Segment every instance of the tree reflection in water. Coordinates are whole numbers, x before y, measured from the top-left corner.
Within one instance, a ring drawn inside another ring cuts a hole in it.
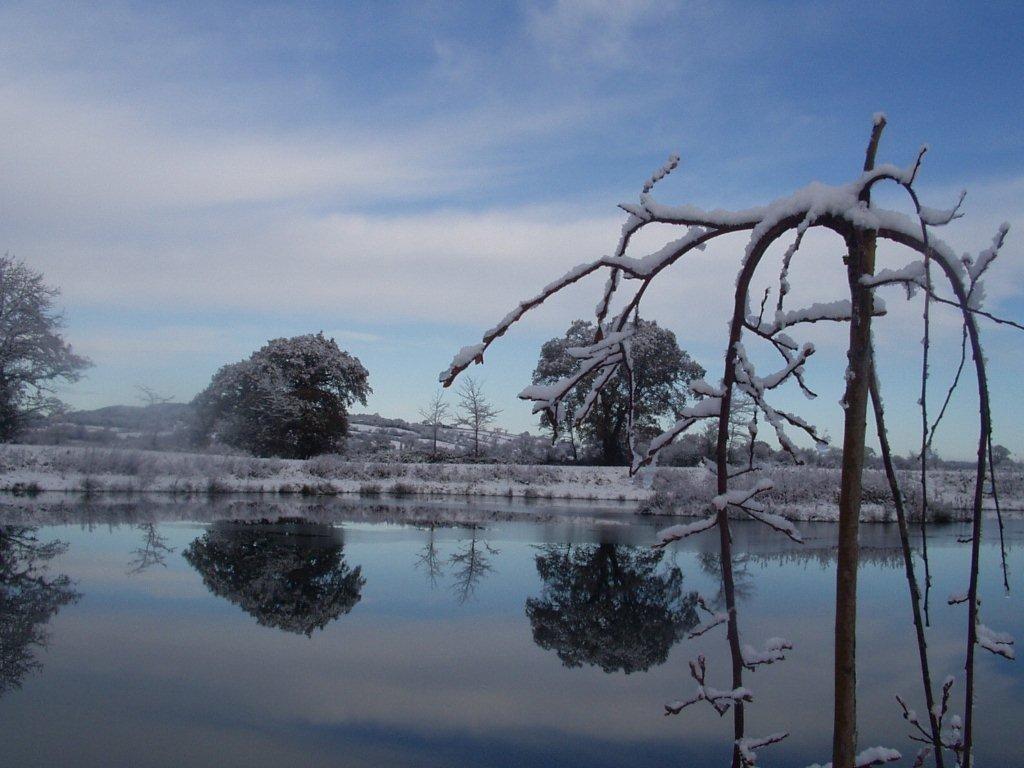
[[[483,527],[470,524],[470,538],[458,551],[451,555],[448,562],[452,569],[453,582],[452,589],[459,604],[464,604],[473,596],[480,580],[495,569],[490,561],[492,555],[501,553],[481,538]]]
[[[344,544],[339,530],[327,525],[288,521],[264,522],[252,523],[215,523],[211,530],[191,543],[183,553],[186,560],[202,575],[204,583],[212,592],[240,606],[262,625],[309,636],[340,616],[349,613],[361,598],[361,590],[365,583],[360,567],[351,568],[345,563],[343,552]]]
[[[555,651],[565,666],[574,668],[590,663],[607,672],[623,671],[627,674],[665,663],[671,647],[698,622],[696,592],[683,592],[683,573],[677,566],[658,571],[664,552],[609,543],[594,545],[547,546],[536,558],[537,571],[545,583],[541,597],[527,599],[525,610],[531,624],[535,643],[543,648]]]
[[[70,579],[65,575],[50,577],[48,573],[49,561],[66,550],[66,545],[58,541],[43,543],[38,540],[35,528],[22,526],[0,526],[0,696],[21,687],[23,678],[28,674],[41,668],[41,664],[35,657],[35,649],[44,647],[47,641],[46,624],[63,606],[77,601],[80,595],[72,587]]]
[[[428,534],[426,542],[415,562],[415,568],[423,570],[432,589],[436,587],[438,581],[444,572],[444,564],[441,560],[437,545],[435,533],[436,523],[431,523],[428,527]]]
[[[143,544],[133,552],[133,557],[129,564],[127,574],[132,575],[140,574],[155,565],[166,567],[166,556],[176,551],[166,543],[166,538],[160,534],[156,524],[151,522],[138,525],[143,534]]]

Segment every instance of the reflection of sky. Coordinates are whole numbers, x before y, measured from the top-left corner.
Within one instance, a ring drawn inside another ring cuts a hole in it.
[[[471,600],[457,604],[447,571],[434,589],[415,564],[429,534],[409,527],[360,525],[345,529],[345,561],[361,568],[366,581],[359,604],[310,638],[263,627],[238,607],[208,592],[180,553],[202,530],[178,523],[159,528],[175,551],[162,566],[130,577],[126,568],[144,533],[133,527],[46,528],[40,538],[61,537],[71,546],[53,567],[72,576],[84,597],[50,621],[50,646],[39,655],[44,670],[0,701],[0,731],[10,765],[494,765],[723,765],[728,754],[731,723],[705,707],[662,718],[661,703],[693,691],[685,663],[699,652],[708,654],[711,684],[726,687],[725,643],[719,634],[677,644],[665,664],[642,674],[606,674],[594,667],[564,669],[555,654],[534,646],[523,603],[542,589],[534,565],[535,543],[567,540],[567,528],[496,524],[478,535],[497,551]],[[746,675],[756,703],[748,709],[749,736],[791,729],[790,741],[764,751],[764,765],[800,765],[826,758],[830,747],[832,604],[835,572],[818,561],[754,559],[746,566],[752,588],[739,613],[745,641],[756,645],[782,634],[797,645],[789,661]],[[865,563],[861,579],[860,726],[862,745],[885,744],[913,753],[892,695],[921,698],[902,568]],[[965,610],[946,606],[944,597],[963,588],[968,552],[949,532],[931,546],[935,575],[930,638],[935,679],[960,672]],[[1006,764],[1016,752],[1005,734],[1015,732],[1023,677],[1017,664],[978,654],[980,764]],[[997,551],[986,549],[984,620],[992,626],[1024,637],[1019,598],[1000,596]],[[684,588],[714,594],[713,580],[697,562],[698,540],[669,554],[685,573]],[[736,536],[741,547],[769,557],[792,546],[741,525]],[[442,563],[469,542],[469,531],[439,528],[433,532]],[[869,527],[864,538],[879,546],[889,533]],[[596,540],[595,531],[572,529],[572,539]],[[1020,547],[1011,548],[1011,567],[1020,571]],[[1009,532],[1018,542],[1024,530],[1018,523]]]

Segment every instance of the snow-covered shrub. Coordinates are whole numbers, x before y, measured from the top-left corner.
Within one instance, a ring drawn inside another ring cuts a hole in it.
[[[304,465],[305,471],[314,476],[326,479],[338,479],[349,476],[352,471],[351,465],[340,454],[328,453],[312,457]]]

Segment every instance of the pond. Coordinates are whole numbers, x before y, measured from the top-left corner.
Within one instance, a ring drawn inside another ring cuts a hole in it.
[[[686,540],[659,552],[649,546],[666,520],[632,517],[621,510],[534,504],[333,501],[325,504],[27,501],[0,503],[0,764],[15,766],[727,766],[732,752],[731,719],[700,705],[666,717],[663,704],[694,694],[688,660],[706,655],[709,684],[729,688],[728,650],[722,626],[692,640],[686,634],[700,620],[697,593],[713,605],[720,595],[715,535]],[[756,645],[780,635],[794,644],[786,660],[745,675],[755,700],[746,711],[751,736],[789,730],[789,739],[762,750],[761,766],[801,766],[830,759],[835,530],[827,524],[803,524],[804,546],[752,524],[736,523],[739,624],[746,640]],[[861,747],[880,744],[901,750],[908,766],[916,750],[893,696],[901,694],[923,712],[916,649],[896,529],[885,525],[863,526],[859,646]],[[957,676],[953,706],[962,708],[964,606],[947,606],[946,595],[964,590],[970,550],[957,540],[965,527],[934,526],[928,542],[933,574],[929,632],[933,677]],[[1021,765],[1024,677],[1020,665],[981,652],[977,662],[977,765]],[[991,626],[1024,637],[1020,594],[1003,592],[993,524],[982,561],[984,619]],[[1011,584],[1021,571],[1024,525],[1015,520],[1006,527]]]

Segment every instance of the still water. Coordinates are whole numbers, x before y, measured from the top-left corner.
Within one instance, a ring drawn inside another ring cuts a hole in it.
[[[694,694],[687,661],[704,653],[710,686],[728,688],[728,652],[722,627],[691,641],[685,634],[699,619],[694,599],[720,600],[715,535],[678,543],[658,554],[648,547],[664,521],[626,516],[622,510],[542,505],[339,501],[326,505],[123,503],[7,500],[0,505],[0,766],[725,766],[731,755],[731,720],[702,705],[666,718],[663,704]],[[755,702],[747,706],[748,735],[790,731],[790,738],[761,752],[760,766],[801,766],[829,759],[834,565],[832,526],[805,523],[803,547],[753,524],[736,524],[739,615],[744,641],[756,646],[779,635],[795,645],[785,661],[745,674]],[[916,651],[895,527],[864,527],[859,640],[861,745],[895,747],[910,759],[915,751],[893,696],[900,693],[923,712]],[[947,594],[965,590],[969,552],[956,525],[933,528],[929,543],[933,576],[929,631],[934,679],[956,675],[955,710],[961,709],[965,608],[946,605]],[[1019,664],[978,652],[978,766],[1023,766],[1024,675]],[[995,537],[983,548],[983,619],[989,626],[1024,638],[1020,592],[1003,593]],[[1011,585],[1020,589],[1024,525],[1015,521],[1006,529]]]

